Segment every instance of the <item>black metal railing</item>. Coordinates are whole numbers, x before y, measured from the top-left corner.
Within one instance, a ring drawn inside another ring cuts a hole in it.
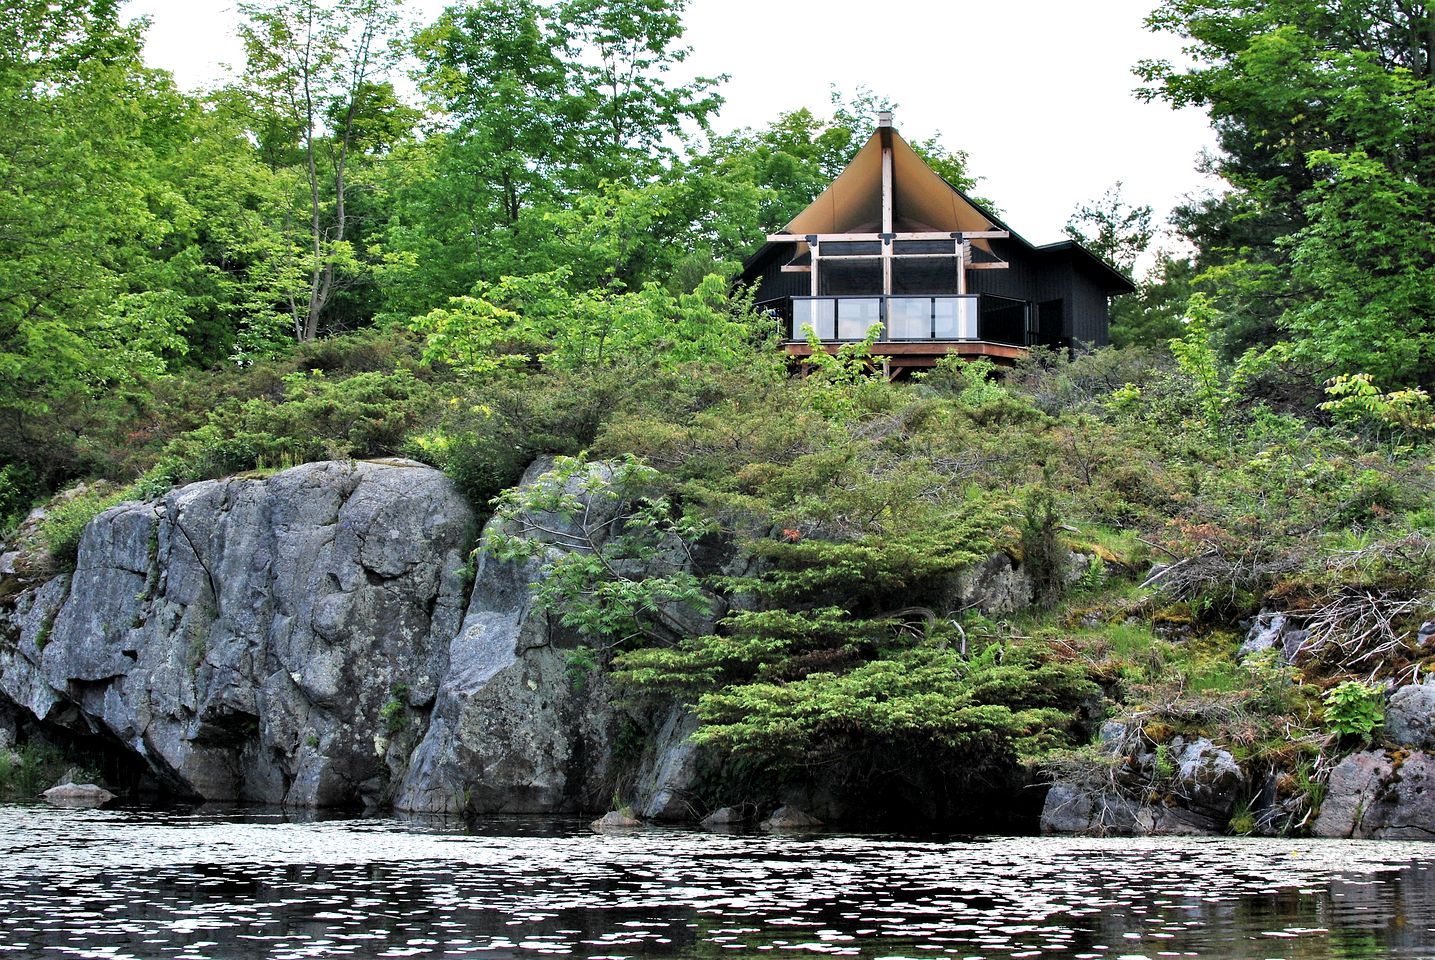
[[[792,341],[806,341],[809,326],[823,342],[849,342],[863,340],[873,326],[880,327],[878,342],[981,341],[1021,346],[1028,345],[1028,313],[1032,306],[1025,301],[983,294],[954,295],[828,296],[791,298],[790,333]]]

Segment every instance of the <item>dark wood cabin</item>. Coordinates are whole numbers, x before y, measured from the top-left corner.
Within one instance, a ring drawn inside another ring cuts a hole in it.
[[[1108,344],[1108,298],[1135,290],[1130,280],[1074,240],[1035,247],[932,170],[897,133],[885,112],[875,132],[836,180],[815,201],[764,244],[745,264],[741,281],[756,287],[756,302],[782,319],[789,355],[810,355],[805,328],[811,327],[829,352],[844,343],[863,339],[874,324],[882,330],[873,351],[895,377],[910,369],[930,367],[943,355],[985,356],[1009,363],[1033,346],[1080,349]]]

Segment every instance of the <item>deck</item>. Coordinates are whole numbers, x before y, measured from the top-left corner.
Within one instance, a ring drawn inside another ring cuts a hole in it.
[[[784,347],[789,355],[800,359],[814,353],[807,339],[808,330],[815,333],[825,351],[833,354],[845,344],[863,340],[874,327],[880,331],[871,351],[891,376],[900,376],[904,371],[930,368],[943,356],[982,357],[1009,364],[1026,354],[1033,335],[1031,305],[1023,301],[973,294],[922,295],[793,297],[784,304],[773,305],[782,317],[789,338]]]

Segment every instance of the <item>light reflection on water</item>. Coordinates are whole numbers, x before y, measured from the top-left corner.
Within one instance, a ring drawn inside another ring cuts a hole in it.
[[[384,819],[286,820],[278,815],[61,810],[40,806],[0,806],[0,957],[310,958],[315,957],[720,957],[818,955],[865,957],[1062,957],[1358,958],[1435,957],[1435,845],[1388,842],[1006,838],[950,842],[874,836],[773,837],[662,830],[595,836],[581,821],[494,818],[463,832],[452,825]]]

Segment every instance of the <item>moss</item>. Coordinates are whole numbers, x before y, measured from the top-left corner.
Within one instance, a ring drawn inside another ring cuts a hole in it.
[[[1160,608],[1151,615],[1152,624],[1190,626],[1196,621],[1190,605],[1186,603],[1179,603]]]

